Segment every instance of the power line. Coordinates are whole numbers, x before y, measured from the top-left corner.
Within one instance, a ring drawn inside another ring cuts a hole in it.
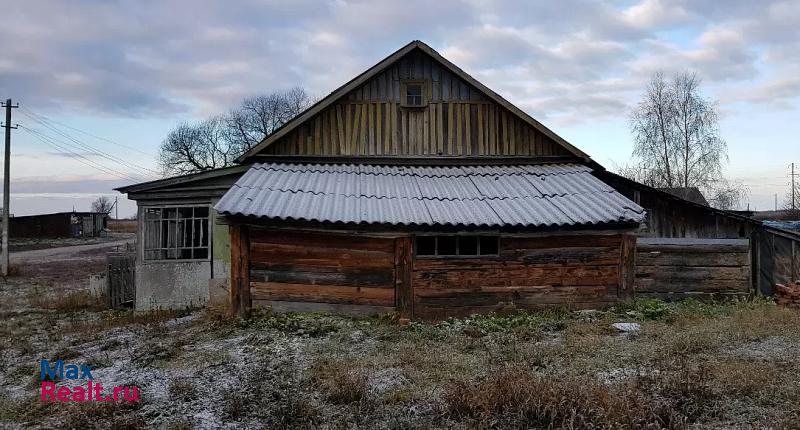
[[[85,150],[93,151],[104,158],[131,169],[137,170],[146,174],[153,174],[158,173],[152,170],[121,159],[106,152],[98,149],[81,141],[49,124],[45,119],[39,118],[38,114],[31,115],[32,112],[27,112],[23,111],[22,113],[50,130],[71,141]],[[62,143],[69,146],[70,144],[62,141]]]
[[[91,133],[69,125],[59,121],[53,119],[41,114],[37,114],[33,112],[29,109],[25,108],[25,110],[32,114],[36,115],[47,120],[48,121],[62,126],[83,134],[93,138],[119,146],[133,151],[147,156],[153,156],[153,154],[145,152],[133,147],[126,145],[120,143]]]
[[[61,144],[53,138],[33,129],[23,126],[22,129],[41,142],[53,148],[58,152],[69,156],[82,164],[86,165],[102,172],[125,180],[137,181],[140,179],[102,165],[80,154],[75,152]]]
[[[22,113],[33,120],[52,131],[69,140],[86,150],[95,152],[102,157],[131,169],[137,170],[148,175],[153,174],[157,174],[159,173],[153,170],[122,159],[99,149],[75,138],[62,130],[60,130],[49,123],[47,119],[26,109]],[[66,142],[61,142],[67,145],[70,144]]]
[[[41,142],[49,146],[54,148],[58,151],[73,158],[74,160],[107,174],[114,176],[120,179],[134,181],[140,181],[142,177],[136,177],[125,174],[91,160],[84,156],[73,151],[53,138],[44,134],[37,130],[23,126],[19,127]]]

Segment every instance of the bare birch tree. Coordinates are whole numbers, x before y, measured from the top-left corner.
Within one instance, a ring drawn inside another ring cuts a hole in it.
[[[654,75],[648,85],[642,99],[630,115],[630,125],[634,139],[633,162],[621,173],[656,188],[698,187],[706,194],[713,205],[730,209],[737,206],[746,196],[746,190],[741,184],[731,183],[725,179],[722,173],[724,165],[728,162],[727,145],[720,135],[716,102],[703,97],[700,91],[700,79],[693,73],[687,72],[679,73],[668,79],[660,72]]]

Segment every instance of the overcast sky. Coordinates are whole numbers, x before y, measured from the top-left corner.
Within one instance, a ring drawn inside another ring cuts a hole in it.
[[[722,134],[729,146],[728,176],[749,185],[751,208],[772,209],[776,192],[781,199],[787,188],[789,162],[800,160],[800,1],[579,1],[406,0],[402,1],[131,1],[6,1],[0,35],[0,97],[21,102],[13,118],[24,127],[14,131],[12,212],[20,214],[86,208],[96,194],[115,195],[111,188],[134,181],[128,178],[155,168],[154,156],[164,135],[177,123],[225,111],[245,96],[301,85],[321,97],[411,40],[421,39],[455,63],[610,168],[629,159],[632,143],[626,119],[653,71],[695,70],[702,79],[705,95],[719,101]],[[84,158],[82,164],[61,153],[68,143]],[[132,202],[123,202],[120,215],[133,214]],[[120,160],[113,162],[100,156],[101,152]]]

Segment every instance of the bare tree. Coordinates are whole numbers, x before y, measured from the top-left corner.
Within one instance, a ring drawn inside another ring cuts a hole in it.
[[[734,182],[723,180],[706,187],[707,199],[710,205],[716,208],[726,210],[734,210],[741,209],[749,194],[749,189],[743,184],[739,182]]]
[[[310,105],[311,99],[304,89],[297,87],[284,92],[250,97],[243,100],[239,106],[231,110],[226,117],[226,126],[230,134],[232,143],[240,153],[244,153],[256,145],[265,137],[291,119],[298,115]]]
[[[304,89],[297,87],[287,91],[249,97],[245,99],[236,107],[223,116],[213,117],[201,122],[192,124],[184,123],[179,125],[168,134],[161,146],[159,156],[161,166],[165,175],[184,174],[229,166],[242,154],[251,149],[265,137],[307,108],[311,103],[311,99]]]
[[[794,194],[792,191],[792,186],[791,181],[785,195],[780,208],[784,210],[788,210],[800,212],[800,182],[796,181],[794,184]]]
[[[630,115],[630,125],[634,140],[633,161],[620,173],[647,185],[659,188],[697,187],[707,194],[712,205],[729,209],[738,206],[748,193],[741,184],[728,182],[723,176],[722,168],[728,162],[727,145],[720,135],[716,102],[704,98],[700,91],[700,80],[695,73],[685,72],[676,74],[669,80],[660,72],[653,76],[647,87],[643,98]]]
[[[101,196],[91,203],[91,211],[93,212],[109,214],[113,210],[114,203],[111,199],[105,196]]]
[[[165,175],[174,174],[183,174],[214,169],[230,165],[239,153],[228,137],[227,131],[224,126],[224,120],[219,117],[213,117],[195,124],[183,123],[170,132],[162,143],[159,153],[159,162]]]

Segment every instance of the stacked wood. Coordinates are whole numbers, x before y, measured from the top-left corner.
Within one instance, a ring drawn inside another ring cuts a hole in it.
[[[800,281],[794,281],[796,282],[789,283],[785,285],[781,284],[776,284],[776,303],[781,306],[800,309]]]

